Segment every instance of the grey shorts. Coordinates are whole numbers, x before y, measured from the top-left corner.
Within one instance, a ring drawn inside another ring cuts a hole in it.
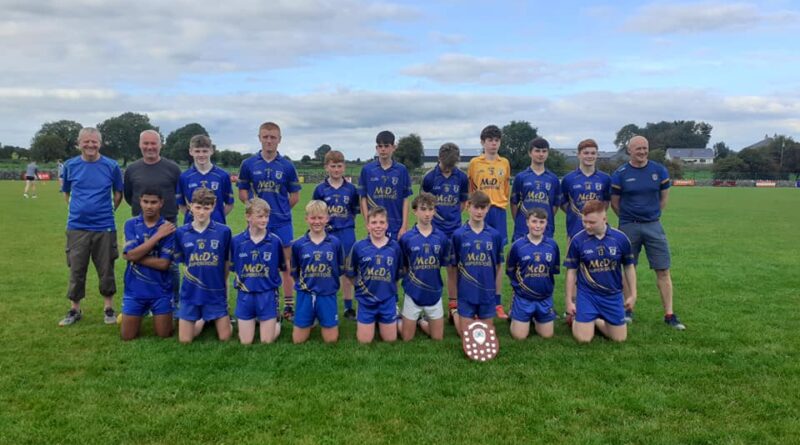
[[[97,272],[99,284],[99,293],[105,297],[113,296],[116,292],[116,287],[114,271],[114,263],[118,255],[116,231],[95,232],[78,230],[67,230],[66,254],[68,266],[70,270],[70,278],[67,293],[67,298],[73,301],[79,301],[85,297],[85,284],[89,261],[93,263]]]
[[[634,222],[624,224],[619,226],[619,230],[625,233],[631,242],[632,251],[637,259],[637,261],[643,245],[651,269],[658,270],[665,270],[670,268],[671,262],[670,250],[666,235],[660,221],[642,223]]]

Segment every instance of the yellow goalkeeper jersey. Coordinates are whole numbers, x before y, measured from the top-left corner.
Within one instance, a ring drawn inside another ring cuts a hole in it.
[[[504,209],[508,207],[510,192],[510,166],[509,162],[506,158],[499,156],[494,160],[487,160],[484,153],[470,160],[468,171],[470,193],[476,190],[480,190],[487,194],[491,201],[491,205]]]

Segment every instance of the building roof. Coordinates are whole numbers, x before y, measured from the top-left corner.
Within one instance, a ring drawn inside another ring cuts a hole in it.
[[[667,155],[671,158],[675,158],[684,159],[688,158],[707,159],[714,159],[714,150],[706,148],[667,148]]]
[[[761,140],[748,146],[742,148],[739,150],[752,149],[756,149],[761,148],[770,144],[775,140],[771,137],[765,134],[765,137]]]
[[[557,151],[568,159],[577,158],[578,150],[575,148],[552,148],[552,150]],[[620,154],[620,152],[602,151],[598,151],[598,159],[616,159]],[[623,152],[622,157],[628,157]]]
[[[468,157],[474,157],[479,156],[482,152],[482,148],[460,148],[460,156],[463,157],[467,156]],[[438,158],[439,148],[424,148],[424,157],[434,157]]]

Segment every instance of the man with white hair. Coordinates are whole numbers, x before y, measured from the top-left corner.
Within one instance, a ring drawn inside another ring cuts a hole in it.
[[[162,147],[161,136],[156,130],[145,130],[140,134],[139,145],[142,155],[142,159],[135,161],[126,168],[124,176],[124,199],[131,207],[133,216],[138,216],[141,212],[139,200],[142,191],[148,188],[155,188],[162,192],[164,203],[162,210],[162,217],[176,225],[178,210],[176,198],[176,189],[181,172],[180,168],[174,161],[161,157],[160,152]]]

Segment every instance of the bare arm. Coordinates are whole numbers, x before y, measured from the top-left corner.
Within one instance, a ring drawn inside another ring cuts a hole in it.
[[[510,208],[512,217],[512,221],[515,220],[518,211],[518,207],[520,207],[516,204],[510,204]]]
[[[565,285],[565,308],[567,313],[575,315],[575,301],[576,291],[577,273],[576,269],[567,269]]]
[[[158,270],[165,271],[169,269],[172,260],[166,258],[150,257],[146,256],[136,263]]]
[[[368,211],[367,198],[365,197],[361,197],[360,200],[360,206],[361,214],[364,219],[364,222],[366,226],[367,220],[367,215]]]
[[[187,206],[185,205],[179,205],[178,207],[180,215],[186,215],[187,211]],[[227,212],[226,213],[227,215]]]
[[[121,203],[123,196],[122,192],[116,191],[115,191],[113,196],[114,208],[115,211],[118,208]]]
[[[661,191],[660,196],[660,209],[663,210],[666,208],[668,201],[669,189],[665,189]]]
[[[637,299],[637,278],[635,265],[629,264],[624,266],[623,286],[626,291],[624,293],[626,298],[625,301],[625,308],[632,311]]]
[[[70,199],[70,192],[64,192],[64,196],[66,204],[67,203],[69,203]]]
[[[402,219],[402,223],[397,235],[398,239],[407,231],[408,223],[409,203],[409,199],[403,199]]]
[[[249,190],[239,189],[238,192],[238,196],[241,202],[246,204],[248,202],[249,198]]]
[[[289,194],[289,198],[290,208],[293,208],[299,201],[299,192],[294,192]]]
[[[610,203],[611,207],[615,214],[619,215],[620,205],[620,195],[613,195],[612,193]]]
[[[123,258],[128,261],[140,263],[147,266],[154,267],[141,261],[146,258],[148,253],[154,249],[159,241],[168,235],[174,233],[176,229],[175,225],[170,222],[164,222],[158,229],[154,235],[135,248],[123,254]],[[167,268],[169,265],[169,260],[167,260]],[[158,258],[150,257],[153,259],[160,259]]]
[[[234,204],[225,204],[224,207],[224,214],[227,215],[231,212],[234,206]]]

